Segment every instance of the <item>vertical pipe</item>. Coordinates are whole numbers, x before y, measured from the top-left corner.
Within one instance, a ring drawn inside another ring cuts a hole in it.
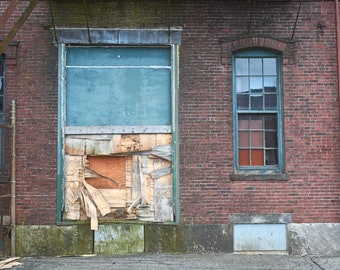
[[[337,73],[338,91],[338,100],[339,118],[339,122],[340,120],[340,52],[339,33],[339,1],[337,0],[335,0],[335,14],[336,32],[336,45],[337,63]]]
[[[15,199],[16,195],[15,191],[16,175],[15,173],[16,169],[15,167],[16,163],[16,112],[16,105],[14,100],[12,100],[11,109],[11,123],[12,133],[11,152],[11,256],[14,257],[15,255],[15,233],[16,227],[15,229],[16,223],[15,203],[16,201]]]

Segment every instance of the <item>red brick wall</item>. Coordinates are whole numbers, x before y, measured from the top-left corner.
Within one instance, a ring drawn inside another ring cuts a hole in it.
[[[16,212],[18,224],[50,224],[55,223],[56,217],[57,151],[57,48],[51,44],[52,37],[49,28],[51,21],[47,1],[44,1],[35,9],[16,36],[14,41],[18,42],[16,49],[16,61],[8,61],[6,81],[8,122],[10,118],[10,103],[13,98],[17,102],[16,171]],[[9,31],[27,5],[29,1],[20,1],[7,24],[1,30],[1,37],[5,36]],[[8,6],[9,1],[0,1],[0,13]],[[5,52],[15,58],[12,52],[13,46]]]
[[[233,172],[233,147],[231,65],[231,55],[224,51],[219,41],[243,36],[248,29],[252,7],[252,1],[207,1],[196,6],[197,1],[187,1],[183,13],[183,43],[181,47],[180,90],[180,183],[181,219],[182,223],[226,223],[230,213],[293,213],[293,222],[340,222],[339,155],[339,126],[337,95],[334,3],[330,1],[305,2],[302,6],[294,37],[293,52],[284,60],[283,71],[285,148],[286,171],[290,177],[290,181],[230,181],[230,176]],[[251,31],[252,35],[286,40],[291,38],[299,5],[298,1],[286,2],[258,2],[255,7]],[[324,23],[326,27],[321,30],[317,26],[319,22]]]
[[[225,41],[244,35],[248,29],[252,10],[252,1],[192,0],[171,0],[171,25],[183,27],[182,43],[180,50],[179,118],[180,148],[180,205],[181,223],[198,224],[227,223],[229,214],[240,213],[293,213],[293,222],[340,222],[339,151],[339,125],[337,92],[334,1],[307,1],[303,3],[293,42],[289,44],[291,50],[283,66],[285,149],[286,172],[291,178],[287,181],[231,181],[230,176],[233,172],[233,150],[231,60]],[[57,49],[52,43],[51,18],[47,1],[41,1],[15,39],[18,43],[16,64],[7,66],[7,102],[14,98],[17,102],[18,116],[17,141],[17,223],[22,224],[54,224],[56,216],[57,149]],[[287,40],[291,38],[300,1],[258,2],[255,7],[250,33],[255,36]],[[89,15],[91,27],[167,27],[167,1],[158,5],[152,17],[143,17],[142,24],[138,19],[138,12],[127,13],[120,10],[111,20],[109,15],[99,19]],[[62,9],[55,13],[57,26],[84,26],[84,22],[73,21],[67,25],[67,18],[60,17]],[[150,5],[156,1],[134,1],[136,9],[142,10],[147,7],[150,14]],[[131,16],[131,24],[118,25],[118,16]],[[97,1],[96,8],[102,8],[108,15],[109,0],[104,2]],[[13,23],[9,23],[0,32],[2,38]],[[0,1],[0,12],[6,7],[9,1]],[[74,11],[77,16],[84,10],[67,8],[67,12]],[[322,29],[317,27],[320,22],[326,26]],[[19,3],[21,10],[27,3]]]

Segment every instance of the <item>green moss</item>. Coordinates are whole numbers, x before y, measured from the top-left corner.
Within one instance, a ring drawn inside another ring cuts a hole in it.
[[[148,252],[174,253],[183,252],[186,250],[184,241],[185,237],[183,227],[179,226],[171,225],[161,225],[153,224],[155,225],[150,224],[145,227],[145,251]]]
[[[21,256],[46,256],[69,255],[75,255],[88,254],[93,252],[93,233],[88,225],[68,226],[32,226],[24,225],[22,226],[16,226],[16,255]]]

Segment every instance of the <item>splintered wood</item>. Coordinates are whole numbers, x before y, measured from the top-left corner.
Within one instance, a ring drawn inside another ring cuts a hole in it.
[[[172,166],[172,139],[171,134],[116,134],[112,135],[72,135],[66,136],[65,145],[65,195],[66,201],[63,216],[64,220],[78,220],[91,219],[91,229],[96,230],[98,226],[98,219],[110,219],[114,218],[127,219],[135,219],[148,221],[163,222],[173,221]]]

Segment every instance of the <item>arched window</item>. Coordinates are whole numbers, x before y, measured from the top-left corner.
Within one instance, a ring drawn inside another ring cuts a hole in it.
[[[271,174],[280,173],[284,170],[283,147],[282,101],[281,65],[282,67],[281,54],[271,50],[255,49],[249,49],[236,52],[233,55],[233,88],[234,140],[235,172],[241,174],[245,173],[254,174]]]

